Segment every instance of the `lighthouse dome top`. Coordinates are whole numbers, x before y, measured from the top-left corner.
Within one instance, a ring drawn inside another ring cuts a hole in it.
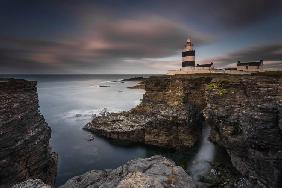
[[[193,46],[192,42],[190,38],[188,38],[185,45],[186,47],[189,46]]]

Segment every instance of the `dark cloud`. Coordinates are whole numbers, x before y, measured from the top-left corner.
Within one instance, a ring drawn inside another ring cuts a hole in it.
[[[282,46],[281,42],[276,44],[271,44],[265,45],[255,46],[238,51],[221,57],[217,57],[213,59],[219,67],[220,66],[227,66],[231,64],[233,64],[238,61],[254,61],[263,60],[267,62],[273,66],[277,65],[281,65],[282,59]]]
[[[222,17],[225,24],[233,28],[236,27],[255,23],[275,15],[277,13],[281,13],[281,0],[271,0],[273,1],[265,0],[236,0],[231,1],[224,1],[225,3],[224,7],[227,9],[223,9],[221,13],[221,17]]]
[[[170,68],[177,65],[176,60],[180,61],[181,57],[177,56],[180,52],[187,37],[191,37],[198,50],[203,46],[209,48],[208,44],[212,44],[217,50],[222,47],[217,46],[223,40],[228,41],[235,31],[238,35],[238,44],[243,46],[254,44],[261,36],[265,42],[276,40],[282,27],[277,24],[269,23],[266,27],[264,22],[270,19],[282,18],[281,0],[215,0],[211,1],[205,0],[145,0],[141,1],[131,0],[123,0],[117,1],[105,0],[57,1],[53,0],[47,1],[33,1],[25,2],[13,0],[1,4],[0,11],[0,73],[14,72],[51,73],[95,73],[120,71],[129,72],[143,70],[159,70],[165,67]],[[231,62],[240,59],[270,59],[268,60],[279,59],[279,55],[275,54],[275,45],[264,47],[264,53],[260,51],[262,47],[256,47],[217,58],[221,62]],[[249,31],[257,27],[260,33],[250,39],[250,43],[242,45],[250,34]],[[234,42],[224,46],[230,51],[233,47]],[[271,35],[262,35],[269,32],[274,30],[276,38]],[[176,56],[172,61],[165,59],[171,56]],[[251,26],[250,30],[245,28]]]
[[[89,72],[89,70],[97,71],[103,69],[108,70],[112,68],[116,68],[118,64],[124,64],[124,60],[129,59],[152,58],[157,58],[170,56],[176,54],[182,46],[187,37],[187,31],[200,46],[211,41],[212,37],[195,31],[180,23],[175,22],[159,17],[143,17],[145,18],[133,19],[111,20],[105,21],[101,20],[92,26],[97,28],[85,35],[59,42],[42,40],[14,38],[0,38],[0,57],[1,63],[0,67],[2,71],[6,72],[10,67],[10,71],[19,70],[23,68],[28,69],[33,72],[48,72],[53,68],[55,72],[84,71]]]
[[[192,37],[194,42],[200,45],[208,43],[215,39],[210,36],[196,31],[179,22],[175,22],[161,17],[154,17],[145,17],[133,19],[126,19],[118,20],[114,19],[105,21],[106,20],[101,20],[94,25],[94,32],[89,34],[86,38],[88,44],[88,48],[98,52],[104,55],[119,56],[126,58],[138,58],[163,57],[173,55],[180,49],[182,48],[183,42],[187,39],[188,35]]]
[[[201,13],[205,19],[214,19],[215,21],[220,23],[227,28],[234,29],[246,26],[257,23],[257,22],[262,21],[276,14],[281,14],[281,7],[282,5],[281,0],[271,0],[273,1],[265,0],[218,0],[210,1],[202,0],[194,1],[195,5],[196,5],[196,9],[202,9]]]
[[[84,16],[84,14],[91,15],[91,11],[87,11],[87,13],[80,13],[89,10],[94,8],[96,17],[103,18],[105,11],[108,17],[134,17],[137,15],[157,15],[165,17],[175,18],[179,20],[181,19],[187,22],[191,22],[205,24],[210,27],[223,27],[227,29],[232,29],[232,30],[247,26],[252,25],[273,16],[281,15],[282,1],[280,0],[212,0],[214,1],[206,0],[153,0],[155,1],[147,0],[143,0],[141,4],[140,1],[130,0],[132,1],[118,1],[114,2],[110,1],[98,1],[90,3],[86,3],[80,6],[81,9],[78,8],[74,9]]]

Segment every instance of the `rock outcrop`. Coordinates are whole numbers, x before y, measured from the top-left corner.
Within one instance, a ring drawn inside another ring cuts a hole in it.
[[[12,188],[51,188],[51,186],[44,183],[42,180],[38,179],[29,179],[25,181],[20,183],[13,186]]]
[[[212,128],[210,139],[215,143],[221,146],[227,151],[233,165],[247,180],[251,187],[282,187],[282,117],[281,113],[282,99],[282,79],[279,75],[275,77],[270,76],[252,75],[187,75],[185,76],[159,77],[153,77],[145,81],[145,88],[146,92],[140,105],[128,112],[117,113],[113,113],[93,119],[93,121],[85,126],[85,129],[89,130],[112,139],[143,143],[163,147],[183,150],[191,147],[197,142],[199,135],[199,128],[198,123],[203,115]]]
[[[207,120],[212,127],[212,133],[210,137],[212,141],[224,147],[230,156],[233,165],[240,173],[248,178],[253,187],[282,187],[282,96],[282,78],[264,77],[256,76],[229,77],[214,78],[211,83],[207,86],[206,93],[207,106],[203,112]]]
[[[80,176],[76,176],[69,180],[63,185],[59,188],[87,188],[94,187],[117,188],[140,188],[144,187],[169,188],[195,188],[195,184],[193,182],[191,177],[187,175],[185,171],[181,167],[177,166],[171,161],[163,157],[159,156],[153,156],[153,157],[142,159],[138,159],[130,161],[125,164],[124,165],[112,170],[93,170],[86,173]]]
[[[148,78],[141,77],[143,76],[137,76],[139,77],[135,77],[123,79],[121,81],[125,82],[126,81],[143,81],[147,79]]]
[[[49,184],[53,184],[56,173],[57,154],[51,152],[49,145],[49,140],[51,136],[51,130],[45,121],[43,116],[40,114],[39,109],[36,82],[12,79],[8,80],[3,80],[0,80],[0,149],[0,187],[9,187],[13,184],[15,184],[30,178],[40,179]]]
[[[201,132],[199,122],[201,119],[201,112],[205,106],[204,93],[205,85],[203,85],[211,79],[203,77],[195,79],[193,78],[188,79],[184,78],[177,79],[170,77],[152,77],[152,78],[145,80],[145,88],[146,92],[140,105],[128,112],[116,113],[112,113],[94,118],[92,122],[87,124],[84,129],[88,130],[112,139],[126,141],[137,142],[160,147],[186,150],[192,147],[197,142]]]

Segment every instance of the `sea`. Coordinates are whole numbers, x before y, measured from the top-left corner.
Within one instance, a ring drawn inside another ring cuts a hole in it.
[[[208,139],[210,128],[204,125],[201,142],[190,152],[183,153],[171,150],[160,149],[139,144],[121,144],[88,132],[82,129],[84,125],[91,121],[94,117],[105,111],[110,112],[118,112],[130,110],[140,103],[145,92],[143,89],[129,89],[128,87],[136,85],[138,82],[130,81],[124,82],[123,79],[142,76],[147,78],[151,75],[0,75],[0,77],[13,78],[18,78],[37,81],[40,111],[44,115],[45,119],[52,130],[52,134],[50,142],[53,151],[58,152],[58,170],[55,185],[57,187],[65,183],[68,179],[94,169],[114,169],[132,159],[148,157],[155,155],[162,155],[167,157],[174,161],[177,165],[181,166],[195,179],[209,170],[210,164],[214,159],[215,155],[215,147]]]

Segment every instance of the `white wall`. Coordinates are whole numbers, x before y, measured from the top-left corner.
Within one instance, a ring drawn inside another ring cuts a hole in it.
[[[239,71],[254,72],[258,72],[263,71],[263,70],[262,66],[248,66],[248,69],[246,68],[247,66],[237,66],[237,70]]]
[[[193,49],[193,47],[191,46],[186,46],[183,50],[183,52],[188,51],[192,51]]]
[[[195,56],[185,56],[187,57],[182,57],[182,61],[195,61]]]

